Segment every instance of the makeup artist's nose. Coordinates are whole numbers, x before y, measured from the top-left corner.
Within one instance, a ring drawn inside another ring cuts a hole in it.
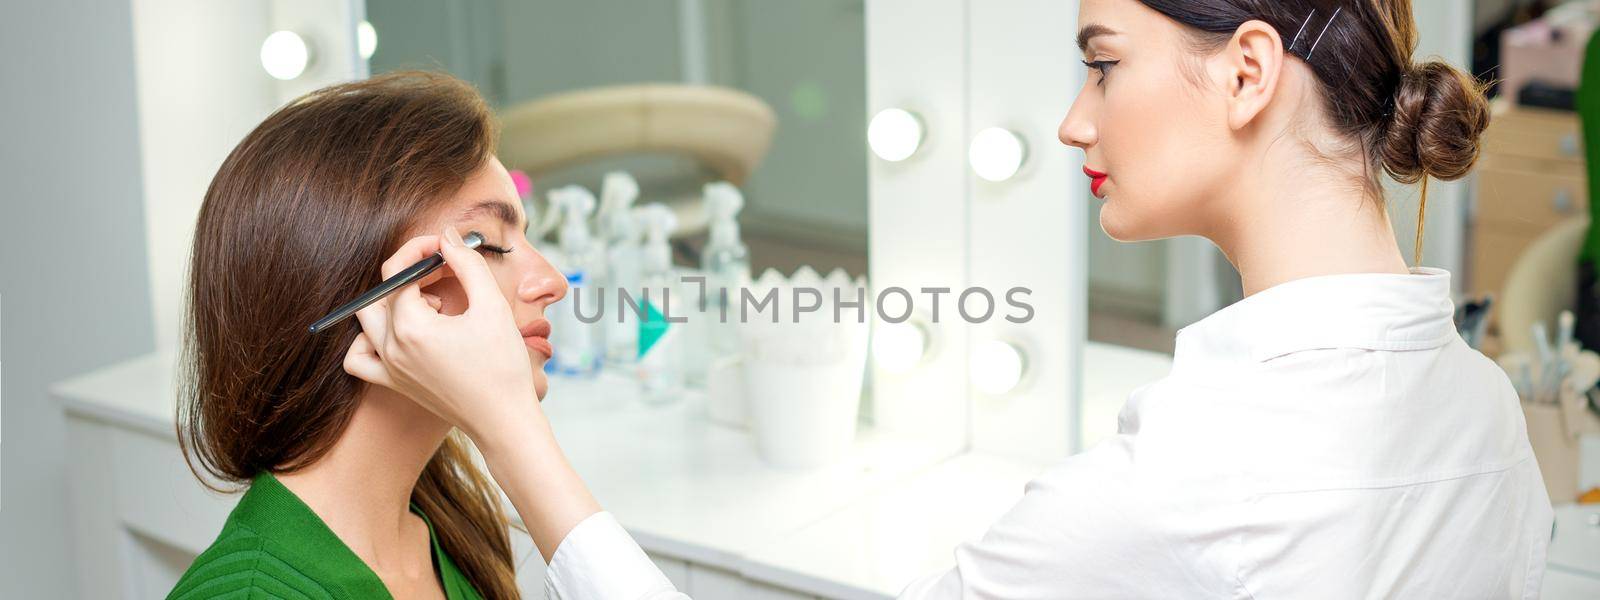
[[[568,285],[565,276],[542,257],[538,257],[536,264],[522,279],[517,290],[519,301],[531,303],[543,302],[547,306],[564,298],[568,291]]]
[[[1063,144],[1086,150],[1097,142],[1098,133],[1089,114],[1093,109],[1088,105],[1093,104],[1093,99],[1086,99],[1082,93],[1075,101],[1059,127],[1058,138]]]

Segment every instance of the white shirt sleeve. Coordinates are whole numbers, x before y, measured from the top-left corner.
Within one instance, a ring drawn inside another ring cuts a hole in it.
[[[584,519],[562,540],[552,558],[546,572],[546,596],[552,600],[689,600],[688,596],[678,591],[609,512],[601,511]]]

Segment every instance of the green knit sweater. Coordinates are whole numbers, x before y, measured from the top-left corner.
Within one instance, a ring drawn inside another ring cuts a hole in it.
[[[168,600],[224,598],[249,599],[354,599],[393,598],[381,580],[356,554],[345,545],[307,505],[268,472],[258,475],[231,513],[214,543],[196,558],[168,596]],[[482,600],[477,592],[442,549],[430,523],[414,504],[411,509],[427,522],[433,550],[434,565],[447,598],[454,600]]]

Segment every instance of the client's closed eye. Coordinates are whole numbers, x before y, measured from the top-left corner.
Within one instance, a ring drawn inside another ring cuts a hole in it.
[[[487,252],[487,256],[491,258],[498,259],[503,255],[512,252],[512,248],[507,248],[486,244],[481,244],[478,248],[479,250]]]

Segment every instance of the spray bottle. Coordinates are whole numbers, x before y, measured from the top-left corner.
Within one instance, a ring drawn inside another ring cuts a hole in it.
[[[639,321],[637,374],[641,384],[641,397],[646,403],[659,405],[673,402],[682,396],[684,385],[681,357],[682,323],[672,319],[681,319],[685,300],[678,291],[676,278],[672,268],[669,238],[677,225],[675,215],[664,205],[650,204],[637,210],[641,228],[646,232],[646,241],[643,247],[641,278],[643,318]]]
[[[587,220],[595,207],[595,199],[592,193],[580,186],[573,185],[552,190],[548,195],[552,210],[560,211],[561,219],[560,254],[559,265],[568,282],[569,288],[566,298],[550,308],[555,312],[551,317],[554,333],[552,340],[555,354],[552,358],[553,372],[570,376],[593,376],[600,367],[600,338],[595,323],[585,323],[579,317],[579,313],[592,320],[600,306],[595,282],[603,262],[589,233]]]
[[[707,279],[705,320],[708,331],[708,356],[711,361],[739,354],[738,310],[742,290],[748,286],[751,275],[747,248],[742,242],[736,217],[745,204],[742,194],[733,184],[726,182],[714,182],[704,185],[704,207],[710,228],[710,236],[702,257],[702,268]]]
[[[604,179],[599,212],[596,217],[600,235],[605,245],[608,279],[601,284],[606,288],[604,314],[605,359],[607,363],[622,365],[631,364],[637,360],[639,321],[634,311],[627,308],[622,297],[640,300],[641,227],[632,213],[632,206],[639,194],[638,184],[630,174],[620,171],[607,173]]]

